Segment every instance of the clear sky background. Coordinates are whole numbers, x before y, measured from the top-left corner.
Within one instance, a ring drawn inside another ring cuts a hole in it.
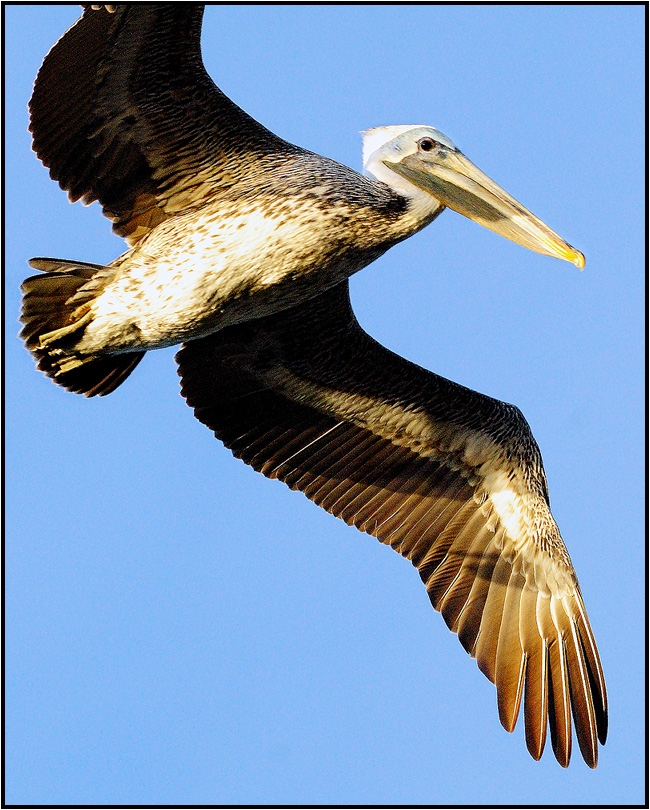
[[[42,376],[17,338],[20,284],[31,256],[52,256],[107,263],[125,249],[97,207],[72,206],[30,150],[26,106],[44,54],[79,14],[76,6],[6,6],[6,476],[6,800],[11,803],[166,803],[561,804],[640,803],[644,797],[644,208],[644,8],[638,6],[217,6],[207,10],[203,42],[206,65],[219,86],[249,113],[286,139],[361,169],[361,129],[388,124],[432,124],[452,138],[471,160],[587,256],[586,270],[527,251],[450,211],[352,279],[353,305],[364,328],[390,348],[429,369],[523,409],[542,450],[555,514],[575,565],[602,658],[610,699],[610,737],[594,773],[583,764],[576,746],[569,770],[559,768],[549,747],[538,764],[527,755],[521,722],[511,736],[498,723],[495,691],[431,607],[416,571],[394,552],[323,512],[301,495],[260,476],[231,456],[194,417],[180,395],[172,349],[149,354],[124,386],[107,398],[89,400],[67,393]]]

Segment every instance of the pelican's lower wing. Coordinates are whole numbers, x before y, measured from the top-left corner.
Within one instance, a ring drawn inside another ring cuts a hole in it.
[[[303,492],[321,507],[396,549],[417,567],[433,604],[489,679],[496,683],[500,718],[505,729],[513,730],[523,695],[526,741],[533,758],[541,757],[549,723],[553,749],[560,764],[568,765],[571,748],[571,712],[582,756],[592,768],[597,763],[597,740],[605,741],[607,720],[605,687],[599,658],[571,561],[550,512],[540,452],[521,413],[514,407],[468,390],[406,361],[379,345],[360,328],[350,308],[347,281],[306,304],[185,344],[178,356],[183,394],[199,420],[208,425],[233,453],[257,470]]]

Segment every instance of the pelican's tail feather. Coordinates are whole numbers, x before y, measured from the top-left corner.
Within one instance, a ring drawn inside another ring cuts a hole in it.
[[[23,325],[20,336],[37,361],[38,368],[67,390],[87,396],[104,395],[110,393],[122,383],[143,357],[144,351],[115,354],[87,354],[74,350],[88,323],[92,320],[91,305],[114,275],[115,270],[99,265],[55,259],[37,258],[29,262],[34,269],[42,270],[42,274],[27,278],[22,285],[23,299],[21,318]]]

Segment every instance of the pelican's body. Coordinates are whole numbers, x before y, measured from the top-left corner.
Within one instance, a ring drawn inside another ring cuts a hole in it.
[[[75,349],[90,354],[110,346],[115,352],[160,348],[209,334],[225,326],[282,310],[334,286],[379,257],[388,248],[430,222],[442,207],[433,197],[427,209],[413,209],[408,200],[382,184],[329,159],[305,152],[280,156],[281,175],[273,165],[257,179],[261,186],[241,184],[199,209],[165,220],[139,241],[137,245],[113,263],[115,277],[92,305],[93,318]]]
[[[570,758],[572,716],[582,756],[594,768],[607,725],[606,693],[599,657],[573,567],[551,512],[541,455],[523,415],[514,407],[450,382],[389,352],[361,330],[350,307],[347,279],[397,243],[425,226],[447,207],[532,250],[584,265],[584,257],[474,166],[446,136],[428,125],[380,127],[364,132],[364,167],[372,178],[283,141],[247,115],[216,88],[205,72],[200,55],[201,5],[168,3],[91,6],[50,52],[39,73],[30,106],[35,151],[73,200],[99,201],[130,249],[108,266],[56,259],[33,259],[32,266],[44,272],[25,280],[21,335],[44,372],[69,390],[89,396],[109,394],[131,373],[147,350],[184,342],[177,358],[184,396],[196,415],[239,457],[268,476],[281,479],[336,516],[391,545],[416,566],[434,606],[497,688],[500,722],[511,731],[523,704],[527,749],[540,758],[549,726],[555,756],[566,767]]]

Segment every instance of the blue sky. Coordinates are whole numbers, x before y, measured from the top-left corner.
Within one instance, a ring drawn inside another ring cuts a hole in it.
[[[644,8],[638,6],[218,6],[207,10],[203,41],[206,65],[219,86],[244,109],[284,138],[360,169],[360,130],[381,124],[432,124],[452,138],[471,160],[587,256],[586,270],[526,251],[450,211],[352,279],[353,304],[361,323],[376,339],[422,366],[523,409],[541,448],[550,485],[552,508],[574,561],[603,662],[610,699],[610,737],[594,773],[582,763],[576,744],[570,769],[561,770],[548,749],[538,764],[527,755],[521,725],[509,736],[498,723],[495,692],[430,605],[416,571],[398,555],[237,461],[196,421],[179,395],[172,349],[150,353],[123,387],[107,398],[89,400],[67,393],[42,376],[16,338],[20,285],[30,256],[52,256],[107,263],[124,249],[97,206],[72,205],[30,151],[26,106],[41,59],[78,14],[76,6],[6,6],[6,790],[8,803],[155,803],[572,804],[640,803],[644,798],[644,241]]]

